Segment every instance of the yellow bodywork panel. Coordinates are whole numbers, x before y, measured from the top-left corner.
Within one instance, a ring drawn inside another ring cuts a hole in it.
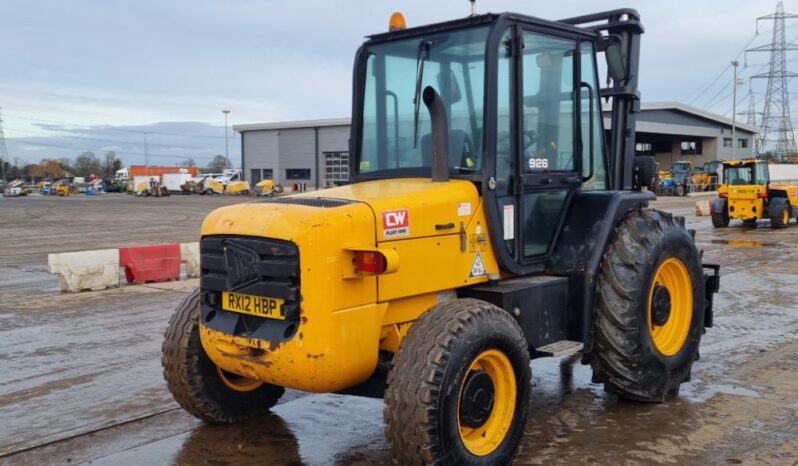
[[[266,341],[235,337],[203,327],[202,334],[203,344],[210,358],[225,370],[279,385],[315,392],[334,391],[359,383],[370,376],[377,363],[380,328],[384,307],[377,304],[376,277],[365,277],[355,280],[344,279],[342,272],[343,249],[374,244],[374,214],[365,203],[355,203],[335,208],[323,208],[273,203],[246,203],[214,210],[205,220],[202,227],[202,235],[234,235],[257,236],[290,240],[299,247],[301,283],[300,324],[295,336],[288,341],[273,345]],[[253,355],[252,348],[265,350],[262,354]]]
[[[208,177],[206,180],[206,187],[216,194],[220,194],[224,193],[225,188],[224,184],[220,181],[216,179]]]
[[[234,195],[247,194],[250,190],[250,186],[249,182],[241,180],[243,181],[236,181],[230,182],[226,185],[224,189],[226,194]]]
[[[275,188],[274,181],[269,179],[259,181],[254,187],[255,193],[258,195],[267,195],[273,192]]]
[[[727,195],[729,217],[733,219],[747,220],[760,219],[766,217],[767,213],[764,207],[764,199],[759,196],[767,197],[767,185],[721,185],[718,190],[721,195]]]
[[[489,240],[485,213],[475,185],[471,182],[459,180],[435,183],[427,179],[393,179],[368,182],[284,197],[280,199],[315,198],[319,197],[353,201],[347,204],[329,208],[293,203],[257,202],[225,207],[212,212],[203,222],[202,235],[238,235],[288,240],[298,245],[300,262],[300,323],[295,335],[287,341],[275,344],[266,341],[232,336],[203,326],[201,333],[203,344],[210,358],[224,370],[278,385],[314,392],[337,391],[357,384],[368,378],[376,367],[379,349],[395,351],[413,320],[436,303],[456,296],[455,288],[487,281],[489,274],[498,274],[498,264]],[[354,251],[384,251],[390,273],[375,276],[358,275],[354,266]]]

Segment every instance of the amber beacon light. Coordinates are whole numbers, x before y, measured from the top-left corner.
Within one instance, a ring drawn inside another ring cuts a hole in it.
[[[406,29],[406,23],[404,15],[400,12],[394,12],[391,16],[389,23],[389,31],[395,31],[402,30]]]

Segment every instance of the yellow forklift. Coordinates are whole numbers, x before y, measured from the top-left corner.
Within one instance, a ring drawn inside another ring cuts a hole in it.
[[[349,185],[219,208],[207,216],[201,228],[201,278],[199,288],[187,295],[172,317],[163,342],[162,363],[168,387],[180,406],[199,418],[212,423],[236,423],[262,413],[278,402],[285,388],[383,397],[386,435],[396,464],[508,465],[515,456],[524,431],[531,393],[530,359],[579,353],[605,388],[625,398],[662,403],[689,379],[705,327],[712,326],[712,298],[719,285],[718,266],[704,263],[683,218],[648,207],[657,164],[651,156],[635,156],[635,119],[639,110],[638,69],[642,25],[635,9],[621,9],[553,22],[515,13],[478,15],[407,29],[401,15],[393,15],[390,32],[370,36],[355,56]],[[611,129],[606,140],[601,108],[603,98],[611,100]],[[609,83],[602,89],[596,56],[606,59]]]
[[[771,228],[776,229],[786,228],[792,218],[798,217],[798,185],[771,182],[767,161],[756,159],[723,161],[723,182],[718,189],[719,197],[713,200],[711,207],[712,224],[716,228],[727,228],[731,219],[741,219],[746,225],[755,226],[760,219],[770,219]]]

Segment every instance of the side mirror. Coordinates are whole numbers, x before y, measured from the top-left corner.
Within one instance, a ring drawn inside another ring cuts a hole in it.
[[[462,96],[460,88],[454,72],[450,70],[448,75],[442,72],[438,73],[437,76],[438,89],[440,89],[441,98],[448,104],[453,104],[459,102],[462,98]]]
[[[634,157],[633,168],[633,184],[635,189],[638,190],[642,187],[653,187],[657,176],[658,164],[654,156],[638,156],[640,155]]]
[[[614,81],[619,82],[623,82],[628,78],[625,64],[620,46],[615,43],[608,43],[604,51],[609,74]]]

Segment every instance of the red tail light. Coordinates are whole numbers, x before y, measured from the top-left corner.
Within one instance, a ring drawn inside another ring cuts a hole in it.
[[[768,194],[766,193],[759,193],[758,192],[757,197],[761,199],[766,199],[768,198]]]
[[[720,192],[719,195],[720,198],[728,198],[728,193],[722,192]]]
[[[383,254],[375,251],[355,251],[355,263],[357,271],[373,274],[383,274],[386,270],[387,262]]]

